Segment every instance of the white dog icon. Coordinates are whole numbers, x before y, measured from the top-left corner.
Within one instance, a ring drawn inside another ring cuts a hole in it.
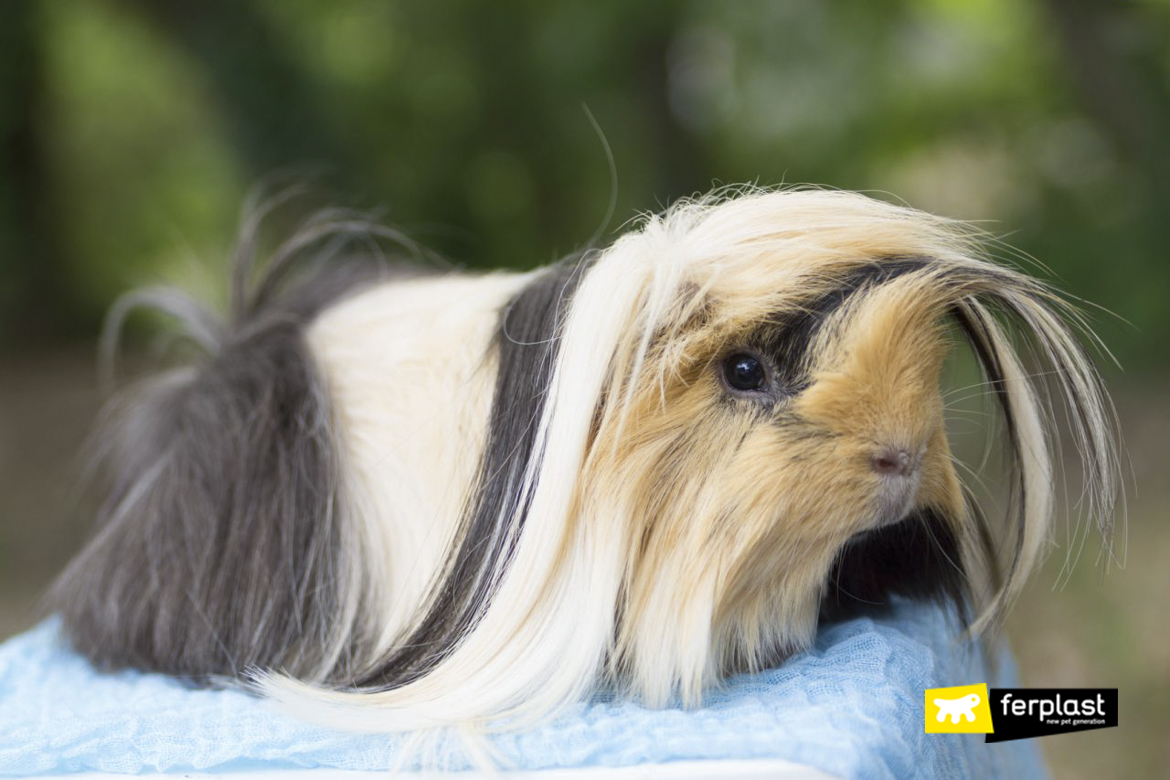
[[[935,719],[941,723],[948,714],[951,718],[951,724],[958,724],[961,715],[969,722],[974,722],[976,717],[972,709],[980,703],[980,696],[976,694],[970,694],[956,699],[945,699],[937,698],[932,701],[939,708]]]

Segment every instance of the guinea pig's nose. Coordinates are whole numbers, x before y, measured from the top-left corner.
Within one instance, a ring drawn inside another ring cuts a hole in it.
[[[876,473],[886,476],[909,476],[917,467],[916,459],[905,449],[894,447],[881,447],[871,457],[871,466]]]

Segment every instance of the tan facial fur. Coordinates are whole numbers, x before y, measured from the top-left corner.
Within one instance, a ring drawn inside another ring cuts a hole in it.
[[[639,499],[632,514],[630,559],[617,655],[646,697],[659,704],[679,686],[685,700],[695,700],[704,686],[728,671],[759,668],[810,642],[826,575],[841,546],[858,532],[903,519],[915,507],[932,506],[960,518],[962,501],[943,427],[939,372],[948,348],[941,321],[945,310],[936,281],[926,272],[858,293],[824,323],[810,349],[808,387],[765,404],[730,394],[720,378],[722,358],[751,342],[751,333],[769,322],[707,324],[718,315],[692,319],[690,361],[659,371],[669,379],[635,401],[612,467],[637,477],[625,485]],[[912,454],[911,475],[890,478],[874,470],[873,459],[892,447]],[[664,656],[678,659],[670,679],[659,667]],[[660,350],[655,360],[679,361],[678,352]]]

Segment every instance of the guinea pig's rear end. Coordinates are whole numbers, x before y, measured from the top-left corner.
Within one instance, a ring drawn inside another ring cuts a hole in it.
[[[1097,374],[1073,333],[1083,324],[1075,310],[1044,284],[985,258],[974,234],[962,225],[850,193],[809,190],[745,191],[678,204],[602,249],[527,274],[303,275],[285,282],[238,272],[232,314],[224,325],[173,292],[157,296],[192,323],[209,356],[136,387],[110,413],[97,455],[105,479],[97,534],[60,579],[53,596],[74,646],[104,668],[136,667],[201,680],[236,678],[318,721],[365,731],[530,724],[606,685],[653,706],[676,700],[693,707],[724,674],[772,666],[812,643],[819,619],[912,598],[943,602],[976,632],[999,622],[1042,553],[1053,509],[1053,426],[1046,388],[1056,387],[1083,458],[1089,510],[1108,539],[1118,467],[1111,411]],[[979,510],[956,470],[945,427],[940,372],[957,339],[975,355],[999,410],[1012,500],[1003,518]],[[1019,358],[1022,343],[1037,357],[1036,366]]]

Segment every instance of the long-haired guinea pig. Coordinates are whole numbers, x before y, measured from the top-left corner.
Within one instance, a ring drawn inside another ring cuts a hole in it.
[[[155,303],[182,319],[207,356],[136,385],[109,416],[97,455],[103,477],[98,533],[61,576],[53,595],[68,638],[100,668],[140,668],[204,682],[235,678],[311,716],[324,710],[335,726],[391,731],[440,726],[530,723],[604,688],[652,705],[693,705],[724,675],[773,665],[811,645],[820,619],[909,599],[944,601],[975,632],[997,623],[1045,549],[1053,510],[1055,397],[1082,457],[1089,512],[1107,535],[1118,481],[1112,407],[1080,342],[1083,318],[1047,285],[987,258],[970,228],[846,191],[747,189],[675,205],[600,249],[528,273],[360,273],[353,262],[294,264],[333,240],[327,224],[311,225],[259,269],[243,247],[224,321],[174,291],[147,291],[117,306],[115,320],[139,303]],[[958,474],[944,425],[943,364],[952,348],[967,350],[981,367],[1008,459],[1006,512],[981,512]]]

